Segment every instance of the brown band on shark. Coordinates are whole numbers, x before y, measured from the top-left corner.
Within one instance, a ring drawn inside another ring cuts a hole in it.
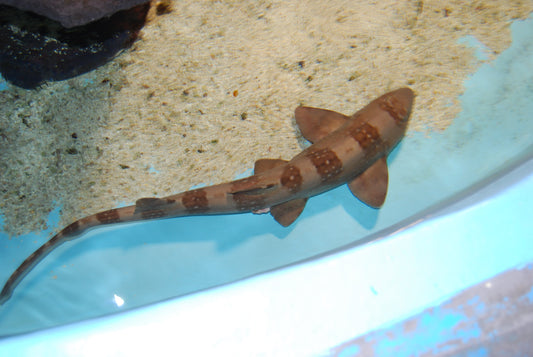
[[[303,180],[299,168],[293,165],[287,165],[284,170],[280,178],[280,181],[282,185],[292,192],[296,192],[300,190]]]
[[[141,217],[144,219],[154,219],[166,217],[168,214],[165,210],[159,209],[153,209],[155,210],[151,210],[143,211],[141,213]]]
[[[159,218],[167,216],[170,206],[174,204],[176,200],[171,198],[161,198],[150,197],[146,198],[141,198],[136,201],[135,206],[134,214],[140,214],[142,218],[148,219],[155,218]]]
[[[60,240],[68,234],[64,232],[64,230],[59,233],[61,233],[61,237],[53,237],[48,241],[44,244],[43,243],[43,247],[53,245],[57,243],[57,241],[61,241]]]
[[[361,125],[353,128],[349,130],[348,134],[355,140],[356,140],[365,153],[365,156],[372,156],[375,150],[380,147],[382,140],[378,129],[368,123],[365,123]]]
[[[39,249],[30,256],[31,257],[38,255],[39,250],[43,250],[43,251],[48,249],[48,248],[54,244],[54,242],[49,241],[45,243]]]
[[[326,181],[336,176],[342,172],[342,161],[337,157],[336,153],[331,150],[327,148],[323,149],[309,152],[306,156],[311,160],[321,178],[322,181]]]
[[[262,195],[258,195],[250,194],[245,191],[241,192],[233,193],[232,196],[234,202],[237,209],[240,211],[258,210],[265,207],[265,200]]]
[[[185,192],[181,200],[183,205],[188,212],[204,212],[209,209],[209,205],[207,195],[204,189],[198,189]]]
[[[96,218],[100,223],[107,224],[116,223],[121,222],[119,213],[118,213],[117,209],[111,209],[96,214]]]
[[[62,234],[65,236],[68,236],[73,233],[78,231],[80,225],[79,221],[75,221],[66,227],[62,230]]]
[[[379,101],[379,107],[390,115],[398,126],[402,126],[404,125],[409,113],[397,99],[392,95],[390,95],[385,97]]]

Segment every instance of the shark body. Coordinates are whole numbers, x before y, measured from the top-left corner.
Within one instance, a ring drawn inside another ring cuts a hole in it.
[[[255,162],[254,175],[243,179],[192,190],[162,198],[140,198],[134,205],[105,211],[80,219],[67,226],[30,255],[14,272],[6,282],[0,294],[0,305],[9,299],[14,289],[36,264],[60,244],[75,238],[88,229],[100,225],[192,215],[225,214],[248,212],[262,213],[269,212],[283,226],[289,226],[302,212],[308,198],[347,183],[352,193],[371,207],[379,208],[385,200],[388,183],[387,155],[404,136],[412,106],[414,95],[410,88],[401,88],[381,96],[351,116],[347,116],[329,110],[307,107],[298,107],[295,111],[296,122],[303,136],[313,144],[289,161],[278,159],[261,159]]]

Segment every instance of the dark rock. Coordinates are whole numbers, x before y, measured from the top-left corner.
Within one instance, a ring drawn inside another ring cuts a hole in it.
[[[30,11],[35,13],[60,22],[63,26],[68,28],[83,25],[113,14],[121,10],[128,9],[140,4],[148,2],[150,0],[0,0],[0,4],[9,5],[24,11]]]
[[[67,29],[55,21],[7,6],[0,5],[0,71],[3,77],[17,86],[29,89],[34,88],[48,80],[63,80],[89,71],[105,63],[115,56],[119,51],[131,45],[137,37],[139,31],[144,24],[147,13],[150,7],[148,2],[128,10],[120,11],[109,17],[101,19],[84,26]]]

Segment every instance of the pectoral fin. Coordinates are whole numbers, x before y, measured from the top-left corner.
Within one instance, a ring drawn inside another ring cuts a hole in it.
[[[303,107],[301,106],[295,109],[295,120],[303,136],[308,140],[313,143],[319,140],[344,125],[348,119],[350,118],[342,114],[332,111],[323,109],[308,107]]]
[[[374,208],[378,208],[383,205],[387,193],[388,183],[388,170],[386,161],[386,157],[382,157],[360,175],[347,184],[353,194],[366,204]]]
[[[308,198],[299,198],[301,199],[296,199],[274,206],[270,208],[270,212],[274,219],[283,226],[286,227],[295,221],[302,212],[304,208]]]

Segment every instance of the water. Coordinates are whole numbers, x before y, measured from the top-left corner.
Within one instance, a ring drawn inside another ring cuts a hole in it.
[[[0,335],[8,335],[103,315],[220,285],[360,242],[382,230],[440,203],[524,159],[533,155],[532,137],[533,122],[529,118],[533,105],[528,99],[532,94],[533,43],[528,35],[533,32],[533,19],[512,24],[513,44],[492,62],[484,64],[464,82],[465,92],[459,99],[462,110],[445,130],[439,130],[434,122],[427,121],[428,130],[421,132],[413,129],[389,157],[389,189],[386,204],[378,211],[369,208],[353,197],[345,186],[311,199],[302,215],[292,227],[282,228],[268,215],[242,215],[181,218],[96,229],[57,249],[33,270],[21,284],[10,301],[0,308]],[[283,94],[272,90],[269,101],[260,95],[259,103],[273,102],[281,107],[277,111],[266,105],[268,121],[262,122],[257,111],[246,102],[252,74],[244,72],[239,91],[222,100],[220,105],[228,112],[229,127],[235,119],[246,127],[226,132],[215,145],[223,144],[226,136],[236,137],[237,141],[249,140],[251,134],[258,135],[258,128],[274,122],[273,132],[285,152],[277,154],[279,149],[267,135],[272,150],[255,150],[238,147],[250,162],[267,155],[289,157],[303,148],[285,143],[293,138],[283,135],[295,129],[288,124],[297,98],[308,95],[305,103],[323,107],[327,104],[317,103],[325,91],[337,92],[328,80],[317,77],[312,88],[295,87],[283,88]],[[209,134],[201,136],[218,119],[211,117],[208,124],[196,122],[202,129],[197,132],[190,125],[185,138],[174,138],[181,149],[197,150],[184,159],[197,163],[185,180],[196,180],[195,184],[223,180],[223,171],[242,172],[245,166],[231,158],[224,149],[213,149],[210,145],[214,138]],[[41,233],[8,238],[7,234],[1,234],[0,256],[9,258],[1,260],[0,281],[5,281],[18,264],[58,228],[58,210],[48,216],[50,227]],[[142,152],[147,162],[159,162],[140,174],[166,184],[170,181],[161,170],[167,171],[172,178],[189,164],[165,165],[156,155]],[[205,114],[192,113],[195,103],[209,102],[218,91],[208,91],[208,97],[179,93],[181,102],[196,120]],[[333,93],[338,95],[330,108],[349,113],[357,109],[354,100],[361,106],[365,100],[347,98],[341,93]],[[430,100],[425,82],[414,83],[419,105]],[[158,126],[157,115],[167,118],[165,108],[159,114],[150,109],[135,114],[141,119],[151,120]],[[70,82],[61,87],[65,95],[74,90],[84,93],[84,86],[71,88],[79,82]],[[210,151],[222,150],[223,155],[214,157],[203,163],[201,155]],[[428,114],[420,106],[415,109],[413,121],[424,122],[419,113]],[[127,169],[118,168],[119,180],[128,181]],[[116,162],[128,163],[117,145]],[[143,137],[154,148],[158,137]],[[201,167],[210,165],[210,175],[203,177]],[[166,191],[170,189],[151,186],[148,190]],[[276,131],[278,121],[289,125]],[[212,80],[222,83],[229,78],[223,76]],[[292,61],[293,53],[287,53],[286,62]],[[134,132],[125,135],[143,136],[143,132]],[[182,36],[193,36],[182,28]],[[246,111],[249,116],[244,121],[241,114]],[[70,206],[62,204],[63,214]],[[383,82],[377,81],[376,86],[384,88]],[[261,88],[255,88],[253,93],[261,93]],[[394,78],[395,83],[402,84],[401,79]],[[357,88],[349,87],[355,96]],[[131,200],[138,198],[133,190]],[[306,68],[314,66],[307,60]],[[83,173],[84,180],[92,179]],[[167,136],[163,129],[159,135]],[[171,157],[173,152],[162,154]]]

